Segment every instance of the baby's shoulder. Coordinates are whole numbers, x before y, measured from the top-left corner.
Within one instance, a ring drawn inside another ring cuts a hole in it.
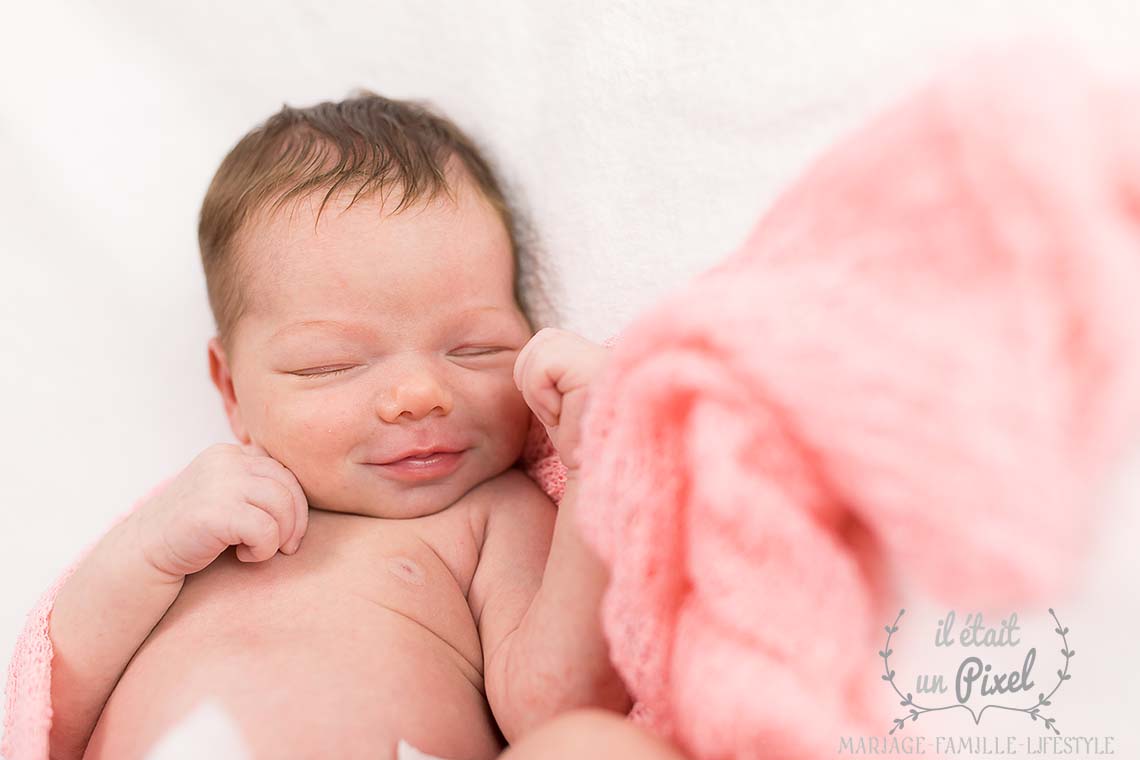
[[[545,494],[535,481],[528,476],[523,470],[517,467],[512,467],[485,481],[472,489],[471,493],[478,491],[484,496],[491,494],[500,497],[509,495],[519,498],[533,497],[536,493],[545,497]]]
[[[512,467],[474,487],[464,498],[471,500],[467,506],[475,535],[481,546],[493,517],[499,521],[508,522],[513,514],[530,510],[554,510],[554,505],[538,484],[520,469]]]

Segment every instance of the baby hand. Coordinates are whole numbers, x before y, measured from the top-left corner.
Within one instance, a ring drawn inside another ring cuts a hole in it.
[[[518,355],[514,367],[514,381],[529,406],[545,427],[565,466],[575,472],[581,463],[578,450],[581,432],[580,424],[588,393],[589,384],[599,372],[608,355],[606,348],[567,331],[554,328],[544,328],[534,335]]]
[[[237,558],[244,562],[260,562],[274,556],[280,548],[286,555],[295,553],[308,526],[308,501],[294,474],[254,442],[248,445],[216,444],[203,451],[160,492],[131,515],[143,554],[154,568],[174,578],[180,578],[205,568],[231,545],[237,545]]]

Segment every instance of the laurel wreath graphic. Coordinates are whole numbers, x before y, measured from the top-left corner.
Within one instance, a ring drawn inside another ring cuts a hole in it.
[[[996,704],[987,704],[976,714],[968,705],[956,704],[937,707],[927,707],[914,702],[912,693],[908,692],[904,696],[895,683],[895,671],[889,668],[889,658],[893,651],[890,647],[891,638],[898,629],[898,624],[906,609],[901,609],[893,624],[884,626],[887,636],[884,648],[878,653],[884,662],[884,674],[880,677],[886,681],[900,698],[900,706],[909,707],[909,714],[902,717],[893,719],[894,726],[889,733],[893,735],[896,730],[903,729],[908,721],[916,722],[921,714],[957,708],[963,708],[970,713],[976,725],[980,722],[982,715],[987,709],[992,708],[1024,713],[1029,715],[1033,721],[1042,720],[1046,730],[1051,730],[1057,735],[1061,735],[1054,718],[1048,717],[1040,712],[1041,708],[1052,705],[1051,699],[1063,683],[1073,677],[1068,673],[1070,661],[1075,654],[1075,650],[1070,649],[1066,638],[1069,628],[1062,626],[1053,609],[1048,609],[1057,626],[1054,631],[1062,638],[1061,654],[1065,657],[1064,669],[1057,669],[1058,682],[1048,694],[1042,692],[1038,695],[1036,704],[1026,707],[1015,707]]]

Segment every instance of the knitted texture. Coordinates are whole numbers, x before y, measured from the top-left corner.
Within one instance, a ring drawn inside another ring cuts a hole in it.
[[[18,637],[8,670],[5,692],[4,736],[0,741],[0,755],[7,760],[47,760],[49,756],[49,735],[52,717],[51,692],[51,666],[53,654],[52,642],[49,637],[49,619],[57,593],[83,559],[87,557],[99,541],[91,541],[74,561],[43,594],[27,617],[24,627]],[[164,488],[174,477],[170,476],[161,481],[115,519],[108,531],[121,522],[140,505]]]
[[[567,482],[567,472],[543,425],[533,413],[521,459],[526,474],[540,486],[556,505],[560,505]]]
[[[697,759],[833,757],[839,735],[883,735],[892,724],[876,651],[898,610],[897,585],[974,608],[1057,599],[1084,552],[1096,492],[1140,428],[1140,336],[1135,309],[1140,280],[1140,128],[1136,93],[1114,89],[1062,54],[1030,49],[984,56],[942,74],[824,154],[776,203],[736,252],[644,312],[622,333],[592,391],[584,420],[579,517],[583,533],[611,569],[601,615],[615,664],[638,704],[632,716]]]
[[[9,667],[5,692],[4,736],[0,743],[0,755],[7,760],[47,760],[49,756],[49,735],[52,717],[51,694],[51,666],[53,651],[48,632],[49,618],[57,592],[99,541],[91,542],[43,595],[28,616],[23,630],[19,635]],[[566,471],[540,421],[532,414],[528,434],[520,461],[526,471],[556,504],[560,503],[566,484]],[[168,484],[175,476],[170,476],[154,487],[115,520],[116,525]]]

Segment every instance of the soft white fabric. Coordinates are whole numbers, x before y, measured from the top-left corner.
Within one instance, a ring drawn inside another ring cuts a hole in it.
[[[419,750],[401,738],[397,745],[396,760],[446,760],[443,758],[428,754]]]
[[[146,760],[198,760],[203,757],[209,757],[215,760],[254,760],[253,753],[249,749],[242,735],[239,727],[220,702],[208,699],[198,705],[181,721],[166,732],[147,753]]]
[[[215,700],[207,700],[196,706],[184,719],[167,731],[147,754],[146,760],[198,760],[207,756],[213,760],[253,760],[253,755],[243,737],[237,724],[228,713],[223,705]],[[401,738],[396,745],[396,760],[446,760],[421,751]]]
[[[0,516],[0,650],[9,653],[25,613],[68,561],[146,488],[184,465],[207,444],[232,439],[207,372],[205,344],[212,330],[196,248],[196,212],[209,178],[223,154],[244,131],[286,102],[299,105],[343,97],[355,85],[434,102],[485,144],[532,222],[567,327],[600,341],[658,298],[736,247],[764,206],[818,151],[866,114],[969,44],[1036,29],[1059,29],[1107,69],[1139,68],[1140,11],[1131,0],[904,1],[822,0],[683,2],[676,0],[501,0],[400,3],[245,0],[185,3],[109,0],[96,4],[48,0],[7,7],[0,37],[0,275],[1,419],[6,506]],[[1127,721],[1140,712],[1140,688],[1125,688],[1114,674],[1140,672],[1140,658],[1128,634],[1140,620],[1140,587],[1128,538],[1140,533],[1135,472],[1121,481],[1083,597],[1066,602],[1084,669],[1066,688],[1066,722],[1083,733],[1118,734],[1117,754],[1140,757],[1140,738]]]

